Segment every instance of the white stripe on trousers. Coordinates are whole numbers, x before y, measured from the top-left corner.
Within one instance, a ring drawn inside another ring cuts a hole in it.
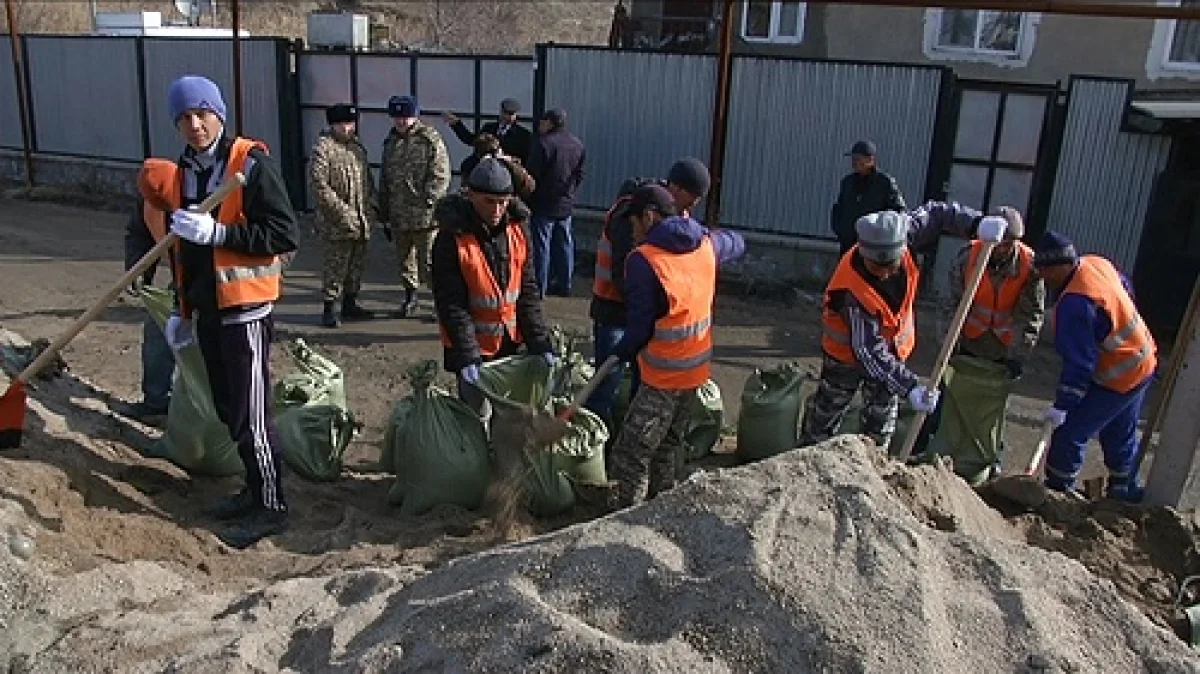
[[[262,355],[263,325],[261,320],[246,324],[246,335],[251,353],[250,389],[248,407],[248,420],[255,449],[255,457],[262,480],[262,502],[268,509],[283,510],[278,496],[278,487],[271,447],[268,441],[265,404],[266,396],[265,367]]]

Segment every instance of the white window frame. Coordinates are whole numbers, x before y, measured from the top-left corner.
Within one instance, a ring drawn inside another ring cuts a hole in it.
[[[926,57],[933,60],[986,63],[1003,67],[1026,67],[1032,55],[1036,38],[1036,28],[1041,19],[1041,13],[1024,12],[1021,16],[1021,23],[1015,51],[1002,51],[972,47],[944,46],[939,43],[944,12],[956,10],[926,9],[923,51]]]
[[[740,31],[741,38],[746,42],[781,44],[799,44],[803,42],[806,24],[807,2],[798,2],[796,36],[779,36],[779,23],[782,12],[782,2],[778,0],[771,2],[770,13],[770,25],[767,37],[747,35],[747,25],[751,0],[743,0]]]
[[[1156,20],[1147,59],[1147,75],[1149,79],[1176,78],[1191,80],[1200,80],[1200,62],[1175,62],[1170,60],[1171,50],[1175,37],[1178,21],[1173,19]],[[1160,6],[1177,7],[1181,5],[1180,0],[1157,0]]]

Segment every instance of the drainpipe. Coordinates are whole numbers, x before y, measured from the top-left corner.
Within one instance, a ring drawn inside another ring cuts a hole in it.
[[[719,227],[721,199],[723,180],[723,165],[728,128],[729,96],[730,83],[732,72],[732,48],[734,0],[723,0],[720,30],[719,52],[717,64],[717,83],[712,124],[712,135],[710,149],[710,160],[711,184],[706,205],[705,222],[710,226]]]
[[[34,185],[34,168],[32,155],[29,113],[29,107],[18,25],[13,0],[5,0],[5,6],[8,25],[14,72],[14,83],[17,89],[24,161],[27,187],[32,189]]]
[[[242,66],[241,61],[240,18],[239,0],[231,0],[231,13],[233,37],[232,42],[232,61],[235,117],[236,119],[235,132],[238,137],[242,136],[243,130]]]

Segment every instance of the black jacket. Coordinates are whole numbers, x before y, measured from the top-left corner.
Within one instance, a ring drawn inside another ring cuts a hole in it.
[[[135,209],[127,223],[124,239],[124,251],[125,269],[129,270],[147,253],[157,244],[144,219],[143,202],[140,198],[136,203]],[[155,277],[159,261],[154,261],[142,275],[142,282],[146,285],[151,285]]]
[[[529,204],[535,216],[554,218],[566,218],[573,214],[576,191],[584,176],[585,149],[581,141],[565,129],[559,128],[538,136],[535,141],[526,167],[534,179],[537,185]]]
[[[447,371],[457,372],[467,365],[483,363],[484,359],[480,354],[469,309],[468,289],[461,271],[456,236],[461,233],[473,234],[479,241],[489,267],[500,287],[506,287],[509,280],[510,251],[504,229],[492,230],[486,226],[466,196],[451,195],[441,199],[435,207],[434,218],[439,227],[433,243],[432,258],[432,281],[436,310],[439,322],[448,335],[452,345],[444,348],[444,365]],[[516,304],[517,326],[529,353],[537,355],[552,351],[543,314],[541,297],[533,270],[531,253],[522,267],[521,291]],[[529,211],[518,199],[510,201],[507,217],[510,227],[522,227],[529,241],[528,227]],[[506,337],[505,344],[495,358],[513,355],[519,345]]]
[[[888,210],[902,212],[907,210],[903,196],[894,178],[883,171],[874,171],[865,177],[853,172],[842,179],[837,200],[831,212],[831,229],[838,238],[844,252],[856,243],[855,223],[861,217],[871,213]]]
[[[251,255],[283,255],[297,250],[298,240],[297,219],[276,159],[256,147],[248,155],[255,162],[248,172],[242,194],[245,225],[229,228],[222,247]],[[196,245],[186,241],[181,241],[181,263],[185,279],[179,290],[195,310],[202,314],[218,313],[213,247]],[[197,172],[197,182],[203,192],[193,201],[184,195],[185,207],[196,203],[209,193],[205,188],[214,169]],[[217,150],[218,166],[223,167],[233,143],[232,139],[222,138]],[[189,147],[180,158],[179,163],[185,170],[193,170],[190,158],[195,154]],[[212,212],[215,218],[219,208]]]
[[[500,140],[501,148],[504,153],[517,158],[524,162],[528,160],[533,140],[532,132],[518,123],[510,126],[508,130],[502,137],[499,133],[499,122],[489,122],[482,125],[476,133],[472,134],[461,120],[451,127],[457,137],[461,141],[469,146],[473,146],[475,139],[479,134],[488,133],[496,136]]]
[[[628,217],[627,202],[620,209],[614,210],[617,202],[610,209],[613,215],[604,226],[611,245],[611,262],[612,282],[619,292],[624,296],[625,266],[626,258],[635,246],[632,221]],[[589,313],[590,317],[599,324],[615,326],[625,326],[626,310],[624,302],[619,302],[593,295]],[[636,177],[625,180],[618,194],[617,201],[629,195],[639,187],[650,184],[658,184],[665,187],[667,181],[661,179]]]

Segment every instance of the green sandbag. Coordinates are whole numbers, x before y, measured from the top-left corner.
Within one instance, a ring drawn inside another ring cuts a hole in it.
[[[587,409],[580,409],[571,420],[567,435],[553,444],[524,453],[527,475],[525,496],[530,513],[542,517],[558,514],[573,507],[575,499],[570,480],[590,484],[601,484],[607,481],[604,469],[604,445],[608,438],[608,432],[602,421]],[[569,368],[561,365],[552,368],[539,356],[512,356],[484,364],[480,369],[479,388],[491,402],[495,410],[492,423],[525,423],[522,410],[528,407],[551,414],[568,402],[573,386]],[[492,436],[519,437],[515,434],[494,432]]]
[[[757,369],[747,378],[741,398],[741,405],[737,425],[737,440],[736,453],[743,463],[764,459],[794,449],[797,444],[797,428],[802,401],[801,390],[804,376],[798,363],[792,362],[782,364],[770,370]]]
[[[284,449],[283,458],[298,475],[312,481],[334,481],[340,476],[344,452],[359,428],[347,406],[343,373],[335,363],[312,350],[302,339],[296,339],[287,349],[299,371],[284,376],[274,386],[275,421]]]
[[[487,441],[479,417],[465,404],[434,385],[437,372],[437,362],[430,360],[416,364],[407,374],[413,389],[412,395],[397,404],[384,441],[390,448],[396,480],[388,495],[389,502],[400,505],[401,515],[420,515],[439,505],[455,505],[468,509],[477,509],[481,504],[490,479],[490,467]]]
[[[1013,382],[1005,365],[965,355],[956,355],[951,360],[945,376],[945,389],[942,399],[942,416],[940,426],[930,443],[930,449],[938,455],[952,457],[955,473],[974,485],[987,479],[1001,451],[1007,403],[1013,387]]]
[[[227,476],[244,474],[244,467],[238,454],[237,446],[231,438],[227,427],[217,416],[202,355],[196,344],[176,352],[176,366],[169,409],[163,436],[150,450],[153,454],[176,464],[191,474],[214,476]],[[164,326],[173,307],[173,295],[170,291],[148,287],[142,297],[144,306],[160,328]]]
[[[698,388],[690,406],[690,420],[686,436],[685,458],[689,461],[694,461],[709,455],[720,439],[724,421],[723,403],[719,386],[711,379]]]

